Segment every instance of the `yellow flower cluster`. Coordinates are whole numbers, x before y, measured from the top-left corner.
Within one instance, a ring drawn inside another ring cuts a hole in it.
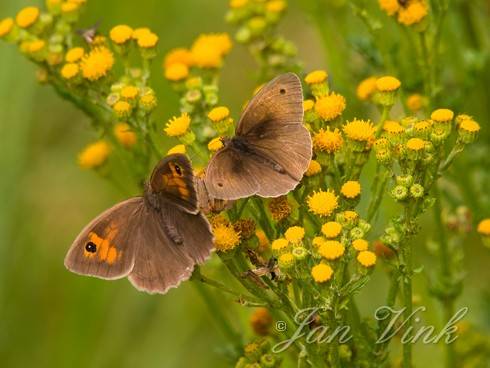
[[[426,0],[408,0],[403,4],[398,0],[378,0],[381,9],[385,11],[389,16],[393,16],[397,15],[398,22],[407,26],[409,26],[420,23],[424,18],[428,15],[429,7]]]

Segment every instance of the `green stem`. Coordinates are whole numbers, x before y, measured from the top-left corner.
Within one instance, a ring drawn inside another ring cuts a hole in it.
[[[413,309],[412,298],[413,294],[412,287],[413,263],[412,246],[406,239],[402,247],[401,253],[403,262],[402,272],[403,294],[404,319],[403,324],[403,335],[406,341],[403,345],[403,368],[412,368],[412,344],[409,337],[412,335],[413,324],[412,317]],[[407,237],[407,233],[411,225],[411,206],[407,205],[405,208],[405,238]]]

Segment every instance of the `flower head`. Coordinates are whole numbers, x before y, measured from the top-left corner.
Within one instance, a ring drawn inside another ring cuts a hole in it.
[[[399,10],[400,6],[398,0],[378,0],[380,8],[383,10],[390,16],[394,15]]]
[[[202,34],[196,39],[191,48],[193,64],[201,68],[216,68],[221,66],[223,57],[230,51],[232,44],[230,37],[225,33],[220,34]]]
[[[119,100],[121,101],[117,101],[113,106],[113,109],[115,113],[118,117],[127,117],[131,114],[132,108],[132,107],[127,101]]]
[[[306,75],[305,80],[306,83],[312,85],[310,84],[315,84],[322,83],[327,79],[328,75],[326,71],[322,70],[316,70]]]
[[[114,127],[114,135],[119,143],[123,146],[127,148],[131,147],[132,146],[136,143],[137,139],[136,133],[135,133],[127,123],[117,123]]]
[[[131,39],[132,39],[133,33],[133,29],[130,27],[126,25],[119,25],[112,28],[109,35],[112,41],[115,43],[120,45],[125,43]]]
[[[86,169],[96,168],[99,167],[105,163],[110,153],[111,149],[108,143],[104,140],[100,140],[85,147],[83,151],[79,154],[78,159],[79,166]]]
[[[180,63],[185,65],[188,67],[192,66],[192,55],[190,51],[188,49],[184,48],[176,48],[167,53],[164,60],[164,67],[167,68],[171,65],[175,63]]]
[[[78,75],[80,69],[77,63],[66,63],[62,68],[60,72],[63,78],[67,80],[69,80],[73,78]]]
[[[236,232],[232,226],[224,224],[220,224],[213,227],[213,232],[215,240],[214,242],[215,246],[218,251],[223,251],[223,252],[231,250],[237,246],[241,242],[240,234]]]
[[[343,244],[336,240],[327,240],[319,247],[318,252],[321,256],[328,260],[333,260],[337,259],[343,255],[345,251],[345,248]]]
[[[325,191],[321,190],[316,192],[309,196],[307,200],[308,206],[310,211],[319,216],[330,216],[333,212],[338,206],[338,198],[332,190]]]
[[[12,18],[6,18],[0,21],[0,37],[3,37],[9,34],[12,30],[14,26],[14,22]]]
[[[376,85],[377,77],[369,77],[361,81],[357,87],[356,92],[357,97],[361,100],[367,100],[373,95],[376,90]]]
[[[171,148],[167,151],[167,155],[178,154],[185,154],[186,152],[186,146],[183,144],[178,144]]]
[[[34,24],[38,19],[40,15],[40,10],[36,7],[32,6],[30,7],[26,7],[21,10],[17,15],[16,18],[16,22],[19,27],[23,28],[27,28]]]
[[[390,92],[395,91],[401,86],[401,82],[396,78],[391,76],[383,76],[385,77],[378,78],[376,81],[376,87],[378,91],[383,92]]]
[[[112,68],[114,64],[114,57],[111,51],[107,48],[102,46],[92,49],[88,54],[84,56],[81,62],[81,66],[82,72],[83,77],[91,81],[95,81],[107,75],[107,74]]]
[[[354,120],[346,123],[343,127],[343,131],[348,138],[355,141],[360,141],[365,142],[369,141],[374,140],[375,128],[373,124],[369,120],[365,121],[365,120],[354,119]]]
[[[305,172],[305,176],[307,176],[308,177],[313,176],[321,172],[321,166],[319,162],[313,159],[312,159],[309,164],[307,171]]]
[[[404,132],[404,128],[403,127],[399,122],[391,120],[386,120],[383,125],[383,130],[388,133],[394,135],[398,135]]]
[[[212,109],[207,115],[209,119],[213,122],[218,122],[223,120],[229,117],[230,113],[229,109],[227,107],[223,106],[219,106]]]
[[[331,221],[322,225],[321,232],[328,238],[334,238],[340,235],[340,234],[342,230],[342,225],[337,222],[333,221]]]
[[[342,147],[343,143],[343,139],[340,131],[336,128],[331,132],[330,127],[325,130],[321,128],[318,133],[313,136],[313,143],[315,150],[320,151],[324,151],[331,154],[336,152]]]
[[[263,307],[261,308],[257,308],[252,314],[250,318],[250,324],[253,330],[257,335],[262,336],[267,336],[273,323],[273,319],[268,309]]]
[[[215,152],[219,150],[224,147],[221,137],[217,137],[215,138],[214,138],[209,142],[207,147],[211,152]]]
[[[183,63],[177,62],[172,64],[171,64],[165,68],[165,78],[171,81],[180,81],[187,78],[189,75],[189,69],[187,65]]]
[[[479,223],[477,227],[477,232],[482,235],[486,236],[490,236],[490,218],[486,218],[479,222]]]
[[[268,205],[268,208],[272,216],[273,220],[277,222],[286,219],[290,215],[292,210],[291,206],[288,201],[287,196],[282,196],[271,199]]]
[[[353,248],[358,251],[366,251],[368,248],[369,243],[364,239],[355,239],[352,243]]]
[[[469,117],[462,119],[461,118],[461,114],[458,118],[458,129],[469,133],[476,133],[480,131],[480,126],[473,118]]]
[[[431,115],[431,119],[436,122],[441,123],[446,123],[452,121],[454,114],[452,110],[446,109],[436,109],[438,110],[433,111]]]
[[[361,191],[361,186],[359,182],[357,181],[347,181],[347,182],[343,184],[341,188],[341,192],[344,197],[352,199],[357,197],[360,195]]]
[[[122,95],[120,96],[126,99],[131,100],[132,100],[136,98],[138,96],[139,92],[139,88],[135,86],[129,85],[124,87],[123,87],[120,94]]]
[[[408,109],[414,112],[421,110],[425,103],[424,98],[422,95],[416,93],[411,95],[407,98],[406,102]]]
[[[370,251],[365,250],[360,252],[359,252],[357,256],[357,259],[360,264],[365,267],[371,267],[375,265],[376,261],[376,255],[375,253]]]
[[[174,117],[168,121],[164,130],[167,135],[171,137],[176,137],[184,135],[188,131],[191,121],[190,117],[189,117],[188,113],[183,113],[178,117]]]
[[[289,248],[289,241],[283,238],[279,238],[279,239],[274,240],[271,245],[271,248],[273,252],[279,254],[284,252],[285,251]]]
[[[284,270],[291,268],[294,264],[296,260],[292,253],[288,253],[290,252],[282,254],[278,257],[278,264],[281,269],[286,269]]]
[[[297,243],[301,242],[304,237],[305,233],[305,229],[302,227],[298,226],[294,226],[289,228],[288,228],[285,233],[285,237],[289,242],[293,243]]]
[[[428,12],[428,5],[426,0],[409,0],[406,6],[400,8],[398,12],[398,20],[400,23],[408,26],[416,24],[423,20],[427,16]]]
[[[315,282],[320,283],[326,282],[326,281],[330,280],[333,274],[333,270],[332,269],[329,265],[321,263],[315,266],[311,269],[311,274]]]
[[[140,48],[148,49],[150,48],[154,48],[157,44],[159,40],[158,36],[152,32],[148,29],[145,30],[147,31],[141,31],[138,33],[133,33],[133,38],[136,38],[137,43]]]
[[[250,0],[230,0],[229,4],[230,8],[235,9],[241,8],[247,5],[249,1]]]
[[[329,94],[321,97],[316,101],[315,106],[315,110],[320,117],[326,121],[330,121],[335,119],[341,115],[344,110],[346,106],[346,102],[344,97],[338,94],[334,93]]]
[[[425,147],[425,143],[426,143],[423,139],[417,138],[412,138],[407,141],[406,146],[409,150],[415,151],[419,151],[423,149]]]
[[[312,110],[315,104],[314,100],[308,99],[303,101],[303,108],[304,112],[308,112],[308,111]]]
[[[85,50],[81,47],[76,47],[69,49],[66,54],[65,57],[66,62],[70,63],[74,63],[77,62],[82,59],[85,53]]]

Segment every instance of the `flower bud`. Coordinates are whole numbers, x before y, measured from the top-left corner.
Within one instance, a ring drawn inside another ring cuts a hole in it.
[[[408,191],[406,187],[402,185],[398,185],[394,187],[391,192],[392,197],[398,201],[404,200],[407,196],[408,195]]]

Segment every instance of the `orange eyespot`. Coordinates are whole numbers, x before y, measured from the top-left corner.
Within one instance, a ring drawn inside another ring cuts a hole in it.
[[[172,172],[172,174],[176,175],[177,176],[183,176],[183,172],[182,168],[178,165],[173,163],[169,163],[171,164],[169,165]]]

